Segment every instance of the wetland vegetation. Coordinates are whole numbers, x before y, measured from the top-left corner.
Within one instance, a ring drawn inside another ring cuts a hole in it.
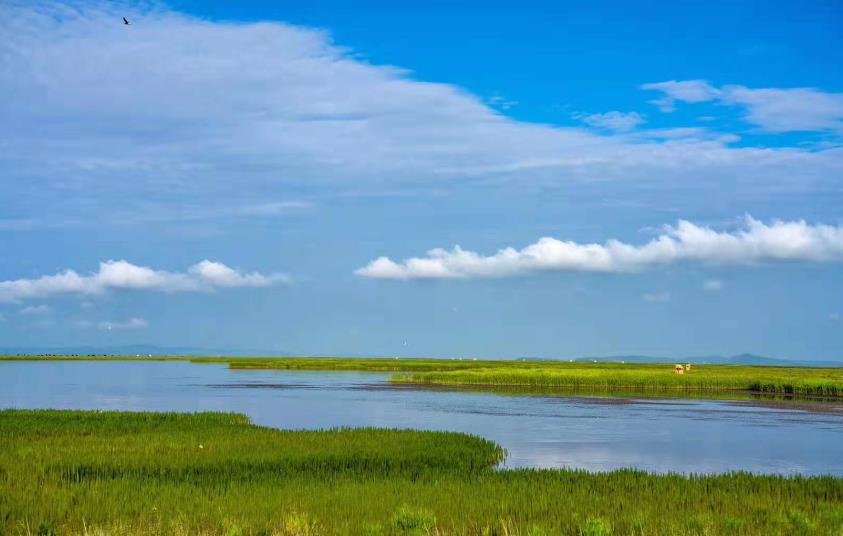
[[[0,534],[133,534],[280,535],[400,534],[597,535],[702,535],[839,534],[843,529],[843,478],[760,476],[743,473],[709,476],[655,475],[633,470],[598,473],[570,470],[496,470],[504,452],[489,440],[457,433],[369,429],[340,429],[320,431],[284,431],[254,426],[242,415],[215,413],[184,414],[38,410],[0,410]]]
[[[541,388],[546,392],[555,390],[566,392],[579,390],[597,392],[632,394],[636,393],[653,394],[663,393],[680,394],[716,393],[723,394],[757,393],[779,395],[827,397],[843,397],[843,368],[820,368],[724,365],[695,365],[685,374],[675,374],[673,364],[638,364],[549,361],[518,361],[447,359],[261,358],[224,358],[229,367],[239,369],[340,370],[393,372],[392,381],[398,383],[456,386],[484,386],[488,388]],[[217,362],[221,360],[199,358],[193,362]]]
[[[843,369],[830,369],[787,367],[768,367],[721,365],[697,365],[685,374],[675,374],[671,365],[570,363],[526,367],[494,366],[457,370],[445,370],[404,374],[393,377],[394,382],[446,385],[479,385],[493,387],[533,387],[549,389],[639,393],[757,393],[779,395],[834,397],[843,397]]]

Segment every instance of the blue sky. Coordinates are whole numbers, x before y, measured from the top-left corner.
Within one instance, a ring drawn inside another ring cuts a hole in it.
[[[481,11],[474,2],[387,3],[181,2],[159,4],[0,2],[0,309],[0,345],[9,346],[148,343],[225,349],[254,348],[290,353],[508,357],[630,354],[683,355],[754,353],[793,358],[842,359],[843,351],[843,78],[837,51],[843,48],[843,10],[838,2],[738,2],[558,5],[550,2],[486,3]]]

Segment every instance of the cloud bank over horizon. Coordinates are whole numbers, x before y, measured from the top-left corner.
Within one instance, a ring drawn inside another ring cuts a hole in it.
[[[346,191],[370,187],[450,187],[480,180],[499,185],[583,184],[593,182],[644,183],[672,190],[690,187],[715,191],[724,186],[754,192],[759,184],[774,187],[776,192],[800,191],[830,182],[830,176],[843,174],[843,150],[839,143],[825,147],[736,145],[741,136],[702,125],[668,129],[640,129],[645,117],[635,111],[577,115],[585,126],[520,121],[504,115],[484,98],[456,85],[417,80],[409,70],[366,62],[353,52],[334,43],[328,32],[280,22],[236,23],[203,20],[154,4],[138,6],[100,2],[68,5],[40,1],[0,4],[1,114],[0,163],[8,178],[0,183],[0,196],[10,201],[0,232],[24,232],[47,224],[38,221],[44,206],[57,206],[67,219],[85,224],[92,206],[112,206],[96,200],[121,198],[134,210],[121,210],[147,222],[217,214],[243,219],[289,211],[289,206],[260,208],[269,191],[282,198],[283,188],[304,185]],[[702,81],[645,83],[644,89],[662,91],[666,103],[718,100],[749,106],[748,119],[772,130],[837,128],[840,95],[802,89],[716,88]],[[235,206],[258,207],[260,211],[219,208],[203,212],[223,197]],[[170,193],[157,206],[140,205],[163,189]],[[118,24],[124,14],[135,22],[131,27]],[[187,201],[201,209],[184,214]],[[113,221],[136,221],[118,214]]]
[[[69,269],[53,275],[42,276],[37,278],[0,281],[0,302],[17,302],[30,299],[42,299],[64,294],[92,295],[111,290],[147,290],[165,292],[193,292],[210,291],[222,288],[264,287],[291,282],[291,278],[287,274],[277,273],[265,275],[256,272],[244,273],[229,267],[222,263],[205,260],[193,265],[185,272],[172,272],[136,265],[124,260],[100,262],[98,271],[85,275]],[[24,308],[28,311],[36,308]]]
[[[571,11],[526,9],[511,2],[490,10],[457,9],[445,4],[389,7],[365,1],[337,10],[333,5],[84,0],[0,0],[0,338],[15,345],[149,342],[210,347],[252,346],[315,353],[482,355],[674,351],[783,353],[828,356],[843,347],[843,333],[829,315],[843,312],[843,272],[839,244],[843,212],[843,76],[834,53],[843,40],[827,5],[781,5],[758,25],[749,2],[722,18],[710,6],[677,4],[653,14],[633,8],[608,21],[588,2]],[[479,284],[388,284],[374,280],[482,280]]]
[[[354,272],[359,276],[376,279],[408,280],[417,279],[459,279],[508,277],[543,271],[567,271],[612,273],[633,272],[649,268],[683,262],[695,262],[724,265],[742,265],[781,261],[830,262],[843,260],[843,225],[811,225],[803,221],[776,221],[766,224],[747,215],[743,228],[732,232],[719,231],[683,220],[663,228],[663,233],[645,244],[638,246],[611,239],[602,244],[592,243],[584,244],[545,237],[519,250],[509,246],[488,257],[456,246],[451,250],[438,248],[428,251],[427,257],[413,257],[397,263],[388,257],[380,257]]]

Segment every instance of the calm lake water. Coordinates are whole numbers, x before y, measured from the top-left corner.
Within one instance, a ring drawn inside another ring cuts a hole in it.
[[[227,411],[248,414],[256,424],[291,429],[348,426],[394,427],[467,432],[492,439],[509,451],[506,467],[570,467],[598,471],[629,467],[658,472],[710,473],[742,470],[762,473],[843,474],[843,405],[817,405],[813,411],[782,404],[701,400],[669,400],[573,396],[523,396],[416,389],[388,385],[386,373],[231,370],[222,365],[201,365],[182,362],[90,362],[0,362],[0,407],[182,411]]]

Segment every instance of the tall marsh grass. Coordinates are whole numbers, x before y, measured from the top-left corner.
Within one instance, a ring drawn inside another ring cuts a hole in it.
[[[840,478],[760,476],[740,473],[715,476],[654,475],[630,470],[602,473],[562,470],[496,470],[504,451],[488,440],[457,433],[367,429],[312,431],[281,431],[252,426],[244,416],[214,413],[184,414],[0,410],[0,535],[212,535],[227,536],[406,535],[410,534],[538,536],[561,535],[837,535],[843,531],[843,482]]]
[[[521,368],[509,366],[492,366],[461,370],[451,370],[395,375],[391,381],[402,383],[449,385],[481,385],[485,386],[555,388],[566,390],[637,392],[710,392],[715,393],[744,392],[804,396],[843,397],[843,369],[829,369],[786,367],[761,367],[710,365],[695,366],[687,373],[677,376],[670,365],[640,365],[571,363],[540,367]]]

